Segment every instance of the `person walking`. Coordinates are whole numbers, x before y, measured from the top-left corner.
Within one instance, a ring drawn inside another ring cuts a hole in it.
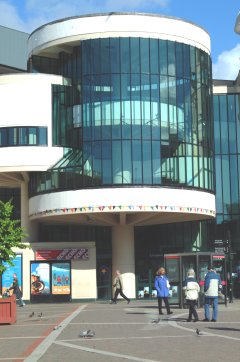
[[[204,284],[205,299],[204,304],[205,319],[202,321],[206,322],[210,321],[210,305],[212,305],[213,309],[212,313],[212,317],[211,321],[214,322],[218,321],[217,320],[218,314],[218,292],[221,287],[222,288],[220,275],[216,273],[216,271],[214,267],[210,265],[208,268],[208,272],[205,277]]]
[[[161,315],[163,314],[162,309],[162,302],[163,300],[167,311],[167,313],[168,315],[173,313],[170,309],[169,303],[168,299],[170,294],[169,293],[170,286],[168,278],[167,279],[165,268],[162,267],[158,269],[157,274],[155,278],[154,284],[155,288],[157,291],[158,307],[159,311],[159,315]]]
[[[192,321],[192,317],[194,317],[194,322],[196,322],[199,320],[197,310],[196,312],[196,307],[198,299],[198,295],[200,290],[199,284],[198,284],[196,279],[195,278],[195,273],[193,269],[189,269],[187,273],[187,277],[184,281],[183,284],[183,289],[185,293],[185,296],[187,304],[189,308],[189,313],[188,317],[187,322],[191,322]]]
[[[13,290],[13,294],[17,295],[16,296],[16,298],[19,302],[19,306],[21,307],[25,306],[25,304],[23,300],[22,299],[22,291],[20,289],[18,280],[17,275],[15,272],[13,275],[13,281],[12,285],[8,288],[9,292],[11,290]]]
[[[130,299],[123,293],[123,282],[121,274],[119,270],[116,270],[116,274],[113,283],[113,287],[117,289],[115,289],[114,298],[112,298],[111,303],[112,304],[116,304],[118,295],[120,294],[128,303],[128,304],[130,303]]]

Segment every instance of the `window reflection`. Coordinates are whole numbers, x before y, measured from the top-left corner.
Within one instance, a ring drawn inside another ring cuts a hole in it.
[[[132,37],[122,38],[85,39],[70,53],[61,52],[54,64],[59,73],[71,79],[72,86],[53,85],[53,144],[71,149],[73,153],[78,149],[79,159],[78,165],[73,165],[71,171],[57,165],[48,171],[54,178],[55,189],[68,188],[91,187],[107,185],[161,185],[186,187],[213,190],[212,134],[211,103],[211,61],[208,55],[201,50],[189,45],[165,40]],[[22,129],[21,142],[38,143],[43,144],[46,136],[43,130],[39,132],[33,126],[26,137]],[[46,64],[53,64],[46,58],[32,57],[33,69],[44,72]],[[33,175],[32,190],[33,194],[43,182],[42,175]],[[52,187],[48,181],[46,190]],[[232,128],[232,138],[235,133]],[[4,140],[4,133],[0,136]],[[66,155],[62,158],[66,161]]]
[[[43,127],[3,127],[5,128],[0,128],[0,147],[16,146],[20,146],[39,145],[46,146],[47,144],[47,128]]]

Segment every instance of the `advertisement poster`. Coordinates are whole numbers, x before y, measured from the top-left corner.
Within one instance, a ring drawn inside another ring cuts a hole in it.
[[[35,256],[37,261],[38,260],[73,260],[88,260],[89,256],[88,253],[88,249],[84,248],[79,248],[75,249],[58,249],[54,250],[48,249],[37,250]]]
[[[3,263],[4,266],[7,266],[7,270],[2,274],[2,293],[4,293],[4,291],[10,287],[13,281],[13,274],[16,273],[18,280],[20,289],[22,289],[22,255],[16,255],[15,259],[13,259],[14,266],[10,266],[8,263],[4,262]]]
[[[50,294],[50,267],[48,263],[39,263],[35,262],[31,264],[31,294],[33,295],[37,295]]]
[[[71,283],[70,278],[70,263],[53,263],[52,266],[52,294],[56,294],[61,295],[66,294],[70,294],[70,287]]]

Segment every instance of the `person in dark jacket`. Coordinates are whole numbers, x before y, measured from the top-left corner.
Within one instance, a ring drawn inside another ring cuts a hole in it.
[[[116,270],[116,275],[113,282],[113,286],[115,289],[114,297],[111,301],[110,303],[112,304],[116,304],[118,295],[120,294],[128,303],[128,304],[130,303],[130,299],[123,293],[123,280],[121,274],[119,270]]]
[[[13,294],[17,295],[16,296],[16,298],[19,302],[20,307],[23,307],[25,304],[23,300],[22,299],[22,291],[20,289],[18,279],[16,274],[14,272],[13,277],[13,281],[12,285],[7,289],[9,290],[13,290]]]
[[[162,301],[164,301],[167,312],[167,314],[171,314],[174,312],[170,311],[170,308],[168,299],[170,294],[169,293],[170,286],[168,278],[167,278],[165,269],[162,267],[158,269],[154,284],[155,288],[157,291],[158,304],[159,314],[161,315],[163,314],[162,309]]]
[[[213,266],[209,266],[208,269],[208,273],[206,274],[204,284],[205,300],[204,304],[205,318],[203,321],[206,322],[210,321],[210,305],[212,305],[213,309],[211,322],[215,322],[217,321],[218,313],[218,293],[221,286],[222,288],[220,275],[216,273],[216,271]]]
[[[187,304],[189,308],[189,313],[188,317],[187,322],[191,322],[192,318],[192,316],[194,316],[194,320],[192,321],[196,322],[199,320],[197,310],[196,312],[196,307],[198,299],[198,295],[200,290],[200,288],[195,277],[195,273],[193,269],[189,269],[187,273],[187,278],[184,280],[183,285],[183,289],[185,293],[185,296]]]

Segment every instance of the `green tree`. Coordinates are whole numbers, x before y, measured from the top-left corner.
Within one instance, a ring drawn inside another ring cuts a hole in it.
[[[12,250],[15,248],[25,249],[29,246],[22,242],[22,239],[28,237],[24,230],[20,225],[20,220],[13,220],[13,209],[14,207],[11,200],[5,203],[0,200],[0,275],[7,269],[7,266],[4,266],[2,262],[5,262],[11,266],[13,266],[13,260],[17,254]]]

